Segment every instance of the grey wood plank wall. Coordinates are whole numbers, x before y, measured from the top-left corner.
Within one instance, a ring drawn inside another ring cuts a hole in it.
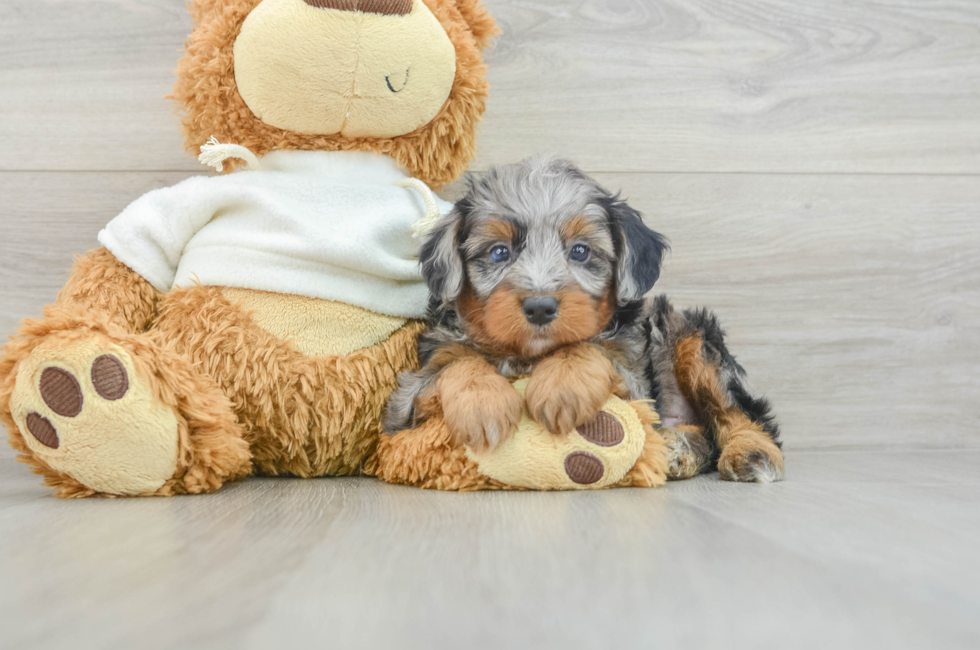
[[[545,151],[569,156],[614,189],[621,189],[675,245],[660,286],[683,305],[709,304],[722,315],[736,352],[760,389],[774,396],[790,448],[901,446],[913,448],[976,446],[980,407],[980,4],[966,0],[849,1],[603,0],[487,0],[505,33],[487,57],[492,90],[474,170]],[[140,193],[204,171],[182,146],[173,107],[166,101],[181,45],[191,26],[183,0],[1,0],[0,13],[0,333],[12,333],[19,318],[37,314],[63,284],[73,254],[92,247],[100,227]]]
[[[589,171],[679,171],[980,173],[980,82],[978,76],[980,6],[970,0],[899,0],[892,2],[838,0],[804,3],[787,0],[541,0],[537,1],[488,0],[504,32],[488,59],[493,95],[483,131],[478,166],[520,158],[534,151],[553,151],[573,157]],[[76,0],[70,3],[5,0],[0,6],[0,115],[0,141],[4,146],[0,170],[199,170],[195,160],[183,153],[169,103],[162,99],[169,91],[181,45],[191,26],[183,0]]]

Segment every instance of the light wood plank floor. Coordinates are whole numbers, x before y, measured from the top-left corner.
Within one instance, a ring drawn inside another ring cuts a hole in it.
[[[60,502],[0,448],[0,648],[329,647],[980,648],[980,559],[980,238],[980,4],[971,0],[823,0],[487,0],[505,32],[487,58],[492,91],[474,170],[544,152],[564,154],[629,198],[675,245],[659,287],[682,305],[708,304],[720,313],[734,348],[758,388],[772,396],[785,429],[789,480],[773,486],[729,485],[708,476],[659,490],[568,494],[438,494],[381,485],[371,480],[254,480],[206,497],[163,500]],[[54,298],[76,253],[95,246],[97,231],[135,197],[205,171],[183,149],[172,108],[165,99],[190,21],[181,0],[0,0],[0,334]]]
[[[10,461],[0,461],[0,628],[5,648],[471,648],[977,648],[979,643],[976,546],[980,541],[978,451],[872,452],[799,452],[789,458],[790,481],[770,486],[732,485],[707,476],[659,489],[580,493],[455,494],[384,485],[370,479],[256,480],[195,499],[58,502]]]

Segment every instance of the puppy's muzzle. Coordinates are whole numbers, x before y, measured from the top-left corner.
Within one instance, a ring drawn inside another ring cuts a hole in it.
[[[546,296],[544,297],[533,297],[525,298],[522,303],[522,310],[528,322],[535,325],[546,325],[554,320],[557,316],[559,305],[558,300],[553,297]]]

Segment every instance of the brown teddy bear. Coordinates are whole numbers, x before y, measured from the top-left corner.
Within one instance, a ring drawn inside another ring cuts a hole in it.
[[[216,177],[197,177],[139,198],[99,234],[103,246],[78,259],[65,286],[40,320],[27,320],[0,357],[0,415],[21,458],[63,497],[201,493],[248,474],[311,476],[356,473],[376,446],[384,403],[395,386],[397,373],[417,365],[417,339],[428,296],[415,259],[419,229],[451,208],[429,191],[457,178],[474,155],[475,129],[488,93],[480,51],[496,33],[495,23],[477,0],[193,0],[194,23],[173,94],[182,107],[186,145],[215,167],[248,168]]]

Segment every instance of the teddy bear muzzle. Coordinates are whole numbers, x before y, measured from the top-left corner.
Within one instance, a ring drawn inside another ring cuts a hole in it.
[[[444,108],[452,90],[457,68],[456,49],[443,25],[424,3],[411,0],[264,0],[246,17],[234,45],[234,75],[238,92],[252,113],[266,125],[298,133],[341,136],[348,138],[390,138],[410,133],[434,120]]]

